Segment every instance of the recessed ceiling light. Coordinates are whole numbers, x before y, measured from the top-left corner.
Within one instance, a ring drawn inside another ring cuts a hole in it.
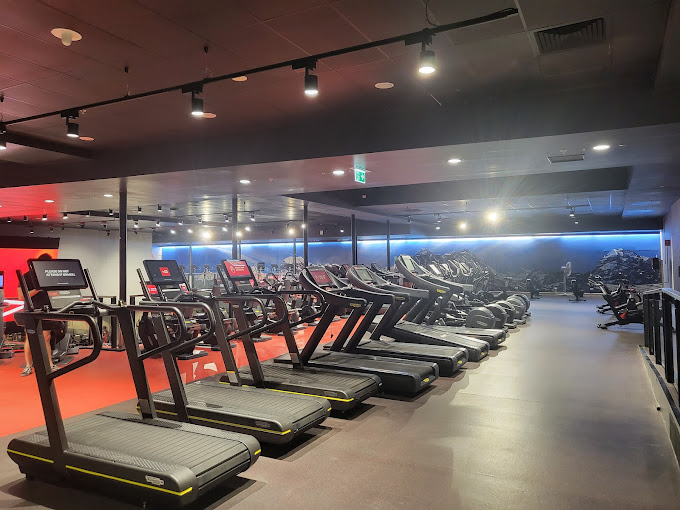
[[[216,113],[204,112],[202,116],[202,118],[207,119],[211,119],[216,118]]]
[[[109,198],[113,197],[113,194],[111,194],[107,193],[103,195],[104,197]]]
[[[204,230],[201,234],[204,239],[208,239],[212,236],[211,235],[210,231]]]
[[[170,233],[174,235],[175,233],[176,235],[176,230],[172,229],[171,228]]]
[[[463,161],[459,158],[452,158],[447,161],[448,163],[454,165],[452,164],[457,164]]]
[[[46,203],[54,203],[54,200],[50,199],[47,199],[43,201]]]
[[[464,221],[463,221],[459,223],[459,229],[462,230],[466,230],[467,226],[467,223]]]
[[[250,232],[251,230],[250,226],[245,225],[247,226],[244,227],[245,231]]]
[[[393,88],[394,86],[394,84],[390,82],[379,82],[375,84],[375,88],[383,90]]]
[[[232,78],[233,81],[240,82],[244,82],[248,80],[248,77],[246,76],[239,76]]]
[[[246,185],[251,183],[252,182],[248,179],[241,179],[239,182],[242,184]]]
[[[337,176],[341,176],[345,174],[345,171],[341,169],[337,169],[332,171],[333,175]]]
[[[610,145],[604,144],[601,144],[594,146],[592,149],[596,151],[601,151],[608,150],[610,147]]]
[[[190,228],[186,231],[190,234],[194,233],[193,232],[193,229]]]
[[[494,222],[495,223],[498,219],[498,213],[495,211],[491,211],[487,214],[487,218],[490,222]]]
[[[82,35],[70,29],[64,28],[55,28],[51,30],[51,34],[55,37],[61,40],[62,44],[66,46],[70,46],[72,42],[82,40]]]
[[[93,137],[87,136],[81,136],[78,138],[82,141],[94,141],[95,139]]]

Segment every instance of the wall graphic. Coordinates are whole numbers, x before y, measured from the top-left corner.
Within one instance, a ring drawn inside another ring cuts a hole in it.
[[[391,240],[391,256],[402,254],[416,255],[424,250],[436,254],[466,251],[493,275],[491,288],[507,276],[512,277],[515,288],[522,289],[528,276],[545,291],[561,288],[563,279],[562,267],[569,260],[572,264],[572,278],[582,279],[584,284],[590,274],[600,274],[607,283],[616,283],[624,276],[634,285],[658,283],[659,275],[652,268],[650,258],[660,256],[660,235],[656,233],[632,233],[628,234],[607,234],[548,236],[519,236],[476,238],[443,238]],[[283,261],[293,262],[294,243],[269,243],[247,244],[242,245],[242,256],[252,265],[263,261],[268,272],[273,264],[286,268],[291,267]],[[342,264],[351,262],[351,246],[349,241],[337,242],[313,242],[309,244],[310,264]],[[192,262],[202,270],[205,264],[213,267],[223,259],[231,258],[231,245],[192,246]],[[358,263],[386,265],[386,242],[382,240],[365,240],[358,243]],[[189,246],[163,246],[155,248],[164,259],[175,259],[182,265],[189,268]],[[297,257],[302,257],[302,244],[297,242],[295,249]]]

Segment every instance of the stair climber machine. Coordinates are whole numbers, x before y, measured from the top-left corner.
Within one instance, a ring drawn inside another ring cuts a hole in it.
[[[170,389],[154,393],[151,397],[158,413],[171,419],[230,431],[248,433],[264,443],[285,444],[324,421],[330,413],[330,402],[324,398],[272,392],[262,388],[244,387],[236,380],[234,384],[221,384],[218,380],[204,379],[183,385],[179,372],[176,356],[169,352],[163,352],[163,360],[167,371],[174,375],[170,379]],[[178,295],[174,300],[167,303],[190,314],[199,308],[210,320],[209,330],[194,339],[185,334],[181,339],[184,345],[194,346],[205,337],[216,335],[227,371],[236,371],[236,364],[228,342],[244,332],[236,332],[230,336],[226,335],[220,313],[215,304],[217,298],[206,298],[197,293],[189,292]],[[144,260],[144,267],[150,282],[158,287],[169,285],[180,285],[185,279],[175,260]],[[164,314],[156,313],[151,315],[160,346],[168,344],[169,335]],[[186,406],[177,406],[177,394],[183,394]],[[143,302],[147,306],[167,304],[161,301]]]
[[[34,363],[36,379],[44,414],[46,427],[11,440],[7,448],[10,457],[29,480],[38,479],[61,486],[65,484],[81,489],[108,493],[115,498],[167,507],[185,506],[250,467],[259,458],[260,446],[255,437],[196,425],[172,422],[158,417],[145,372],[144,360],[157,353],[172,353],[181,343],[180,337],[145,354],[140,354],[134,330],[134,314],[141,312],[173,314],[184,329],[184,318],[179,308],[169,305],[107,305],[95,299],[78,299],[57,309],[46,306],[40,310],[36,310],[25,277],[17,269],[17,275],[25,300],[25,310],[14,315],[17,322],[25,327]],[[110,411],[103,411],[63,420],[55,385],[55,379],[96,361],[104,345],[96,320],[104,316],[115,318],[119,325],[139,402],[141,415]],[[91,282],[76,259],[28,260],[29,272],[37,290],[62,295],[88,288],[96,296]],[[43,337],[45,326],[56,321],[84,324],[93,343],[92,352],[68,365],[50,371],[49,356]],[[177,392],[174,396],[183,415],[187,412],[184,392]],[[168,375],[174,391],[173,373]]]
[[[424,344],[429,347],[436,346],[465,350],[468,361],[479,361],[487,356],[490,345],[488,341],[458,333],[453,327],[426,324],[413,322],[404,318],[420,308],[429,307],[431,300],[430,290],[405,287],[398,286],[390,283],[363,265],[353,266],[347,274],[352,285],[368,290],[389,293],[395,297],[395,306],[388,309],[380,319],[374,322],[374,327],[370,338],[377,340],[384,336],[393,337],[399,345],[418,344]]]
[[[233,288],[235,293],[214,298],[210,301],[214,314],[219,314],[219,303],[232,304],[232,312],[236,319],[238,329],[250,367],[236,368],[231,351],[226,352],[227,373],[213,378],[224,384],[253,386],[281,393],[322,397],[330,401],[333,411],[348,411],[379,391],[381,382],[378,377],[367,374],[342,373],[304,366],[292,330],[296,323],[292,323],[283,297],[292,294],[316,297],[321,310],[323,306],[323,299],[317,291],[297,290],[282,290],[278,293],[260,289],[252,274],[252,270],[244,260],[224,260],[216,269],[226,289]],[[288,365],[270,362],[260,363],[258,355],[249,333],[254,328],[249,323],[243,310],[243,305],[256,301],[263,310],[275,309],[273,323],[265,312],[260,323],[263,328],[280,328],[293,363]],[[313,311],[313,315],[301,317],[298,322],[309,321],[321,316],[321,311]],[[225,335],[218,325],[217,332],[218,340],[223,344],[221,337]]]
[[[469,310],[465,318],[464,325],[458,325],[459,321],[448,322],[444,314],[444,310],[454,292],[459,291],[460,287],[455,283],[440,279],[428,274],[424,269],[414,262],[410,256],[402,255],[395,258],[396,268],[411,283],[417,288],[428,292],[428,298],[423,298],[414,305],[404,316],[404,320],[417,324],[437,325],[439,330],[485,341],[492,348],[496,348],[506,339],[506,330],[494,327],[501,321],[490,310],[483,308],[473,308]]]
[[[343,344],[357,326],[367,331],[368,325],[360,321],[369,304],[365,299],[354,297],[349,294],[350,286],[328,290],[332,285],[330,273],[323,268],[304,268],[300,275],[300,283],[304,289],[319,292],[325,303],[320,321],[314,329],[300,355],[302,363],[314,367],[340,371],[374,375],[381,379],[383,391],[387,393],[414,395],[427,388],[439,375],[439,366],[435,363],[403,359],[318,349],[322,339],[336,316],[341,315],[347,308],[352,311],[338,334],[339,344]],[[276,357],[274,362],[291,364],[291,357],[287,355]]]
[[[341,289],[348,295],[364,299],[370,304],[361,323],[348,339],[338,336],[334,342],[327,347],[334,351],[372,355],[390,358],[396,358],[423,361],[436,363],[439,367],[440,376],[452,376],[467,362],[467,352],[464,348],[418,343],[397,342],[390,338],[384,337],[380,334],[373,335],[369,332],[382,308],[387,305],[387,312],[382,316],[383,320],[392,316],[408,298],[408,294],[401,292],[390,292],[363,284],[360,279],[356,277],[357,267],[364,270],[369,271],[363,266],[348,266],[346,275],[352,287],[348,289],[345,284],[331,273],[330,283],[324,287],[331,292]],[[382,329],[379,322],[377,328]]]

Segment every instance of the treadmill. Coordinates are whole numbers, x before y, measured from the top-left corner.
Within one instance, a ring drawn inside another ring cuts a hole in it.
[[[288,443],[309,429],[321,423],[329,416],[331,408],[329,401],[323,398],[292,394],[270,392],[260,388],[245,387],[237,384],[227,385],[206,378],[183,385],[176,358],[173,354],[166,351],[163,355],[164,364],[169,375],[170,389],[153,393],[152,397],[158,413],[169,419],[254,435],[260,442],[279,444]],[[165,288],[173,285],[179,289],[171,304],[175,307],[193,312],[200,308],[210,320],[210,327],[208,331],[192,339],[187,338],[185,324],[182,339],[182,347],[191,346],[211,337],[217,330],[213,309],[197,294],[184,289],[186,285],[185,278],[175,260],[145,260],[143,263],[149,280],[156,288],[158,301],[142,302],[147,305],[162,304],[167,298]],[[157,313],[151,315],[158,344],[162,346],[169,342],[168,324],[162,314]],[[238,336],[238,331],[228,337],[217,336],[226,367],[235,367],[235,361],[228,341]],[[187,401],[186,409],[176,405],[178,393]],[[156,351],[152,348],[146,355]]]
[[[52,304],[43,311],[36,311],[24,277],[18,269],[17,274],[27,309],[14,315],[17,323],[25,326],[34,363],[35,374],[45,418],[46,428],[11,440],[7,448],[7,453],[29,480],[34,478],[60,485],[65,483],[79,489],[106,492],[116,498],[157,505],[161,507],[178,507],[188,504],[252,465],[260,455],[260,445],[254,437],[188,424],[181,424],[158,418],[150,393],[147,377],[134,333],[134,313],[147,311],[173,313],[183,322],[183,316],[177,307],[115,306],[99,302],[89,279],[77,259],[29,260],[29,270],[38,290],[46,290]],[[119,323],[142,415],[110,411],[102,411],[66,420],[62,419],[55,383],[56,379],[96,360],[102,349],[101,333],[96,320],[103,315],[114,317]],[[44,325],[49,321],[66,321],[84,324],[93,342],[92,352],[68,365],[50,371],[48,351],[43,338]],[[79,299],[59,309],[54,310],[52,300],[65,292],[78,291],[89,288],[94,299]],[[177,347],[176,342],[158,348],[157,352],[171,351]]]
[[[292,329],[296,325],[321,316],[321,312],[305,317],[294,323],[290,322],[286,303],[281,296],[294,294],[315,297],[322,303],[324,299],[316,291],[296,290],[273,292],[260,289],[246,260],[224,260],[216,268],[225,289],[234,288],[238,294],[215,297],[209,302],[216,316],[220,316],[219,303],[233,304],[232,313],[236,320],[239,333],[237,338],[241,340],[250,366],[237,368],[230,349],[224,349],[227,372],[211,378],[224,384],[253,386],[280,393],[322,397],[328,400],[335,411],[348,411],[378,392],[382,383],[378,376],[366,374],[341,373],[304,366]],[[242,305],[252,302],[258,303],[263,311],[263,330],[280,328],[290,356],[294,361],[292,365],[276,364],[269,362],[261,363],[249,332],[250,328]],[[226,332],[218,323],[216,330],[218,345],[226,345]],[[267,309],[274,308],[274,324],[267,320]]]
[[[471,328],[460,326],[447,326],[434,324],[441,315],[444,307],[458,286],[458,284],[426,275],[424,270],[407,255],[400,255],[395,258],[395,264],[399,272],[411,283],[417,288],[428,291],[429,299],[424,299],[410,310],[404,319],[419,324],[423,323],[427,314],[432,309],[426,325],[438,328],[437,330],[466,336],[485,341],[495,350],[506,338],[507,332],[501,329]]]
[[[348,266],[346,275],[352,285],[352,289],[347,289],[345,284],[331,273],[329,275],[331,283],[323,287],[331,292],[345,288],[344,292],[351,296],[365,299],[370,305],[362,321],[349,338],[338,335],[333,343],[328,348],[333,351],[365,354],[391,358],[397,358],[433,362],[439,366],[441,376],[453,376],[467,361],[467,353],[465,349],[456,347],[400,342],[396,342],[392,339],[386,340],[379,335],[366,338],[367,333],[376,317],[382,308],[387,305],[388,309],[383,318],[389,318],[397,311],[408,298],[407,294],[400,292],[388,292],[384,290],[362,284],[355,276],[357,267],[365,268],[365,266]]]
[[[320,320],[300,354],[300,360],[309,366],[347,372],[353,372],[376,375],[382,380],[383,392],[414,395],[422,391],[438,378],[440,367],[435,363],[341,352],[319,349],[319,345],[335,316],[341,315],[345,309],[351,309],[350,314],[337,336],[347,338],[361,318],[367,306],[366,300],[339,293],[329,292],[315,282],[326,284],[331,281],[327,271],[322,268],[304,268],[299,278],[302,288],[315,291],[323,296],[325,306]],[[282,355],[273,360],[278,363],[291,363],[291,355]]]
[[[387,311],[374,326],[370,339],[378,340],[384,335],[394,338],[399,345],[424,344],[428,346],[443,346],[465,350],[469,361],[479,361],[487,357],[490,346],[488,342],[450,331],[446,328],[424,324],[419,324],[401,319],[418,306],[426,306],[430,299],[430,294],[428,290],[403,287],[391,284],[363,265],[355,265],[348,272],[348,277],[352,285],[364,289],[387,293],[402,298],[397,301],[398,306]]]

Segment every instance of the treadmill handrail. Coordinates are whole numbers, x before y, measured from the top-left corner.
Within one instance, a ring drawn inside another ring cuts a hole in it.
[[[67,365],[56,369],[48,373],[46,376],[48,380],[52,380],[76,369],[92,362],[99,356],[102,346],[101,334],[95,321],[90,315],[80,314],[35,311],[31,312],[24,311],[15,313],[15,317],[18,319],[17,323],[25,324],[25,319],[29,317],[36,321],[60,321],[79,322],[86,323],[89,329],[89,333],[93,343],[92,351],[88,356],[78,359]]]
[[[181,339],[187,335],[187,329],[182,312],[178,317],[181,327],[183,327],[183,334],[178,336],[178,341],[172,343],[171,351],[173,351],[200,343],[209,338],[215,333],[215,318],[211,308],[206,304],[199,301],[194,302],[173,302],[170,308],[185,309],[202,308],[205,312],[208,319],[209,326],[206,332],[192,339],[181,341]],[[141,301],[139,306],[152,306],[158,302],[146,301]],[[156,349],[152,350],[144,353],[145,356]]]
[[[233,294],[224,296],[212,297],[218,302],[223,302],[231,304],[235,302],[240,303],[256,301],[260,304],[263,312],[262,319],[251,326],[245,329],[237,331],[227,336],[227,341],[233,340],[245,335],[257,334],[282,325],[287,319],[287,314],[273,322],[268,319],[265,303],[263,297],[271,300],[278,299],[282,299],[278,296],[274,294],[240,295]]]
[[[387,285],[383,286],[372,285],[365,282],[360,278],[352,265],[347,272],[347,276],[351,284],[355,287],[370,293],[380,293],[393,296],[392,303],[396,300],[407,300],[410,298],[409,294],[401,291],[401,286],[398,291],[387,287]],[[429,297],[429,293],[428,295],[425,297]]]
[[[325,302],[328,304],[340,307],[353,307],[367,307],[367,301],[363,299],[334,293],[326,290],[317,285],[314,281],[313,277],[309,273],[309,269],[305,267],[300,275],[300,281],[301,285],[309,290],[315,290],[323,296]]]
[[[445,294],[449,292],[449,288],[429,281],[421,276],[414,273],[406,268],[401,255],[395,258],[395,265],[402,275],[410,282],[431,292],[432,296]]]

